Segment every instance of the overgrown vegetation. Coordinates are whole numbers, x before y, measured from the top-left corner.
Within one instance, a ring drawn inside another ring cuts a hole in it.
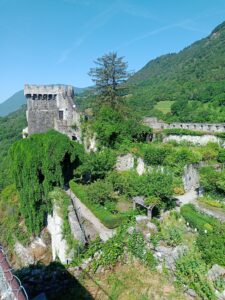
[[[207,122],[224,122],[225,118],[225,110],[224,106],[225,92],[224,88],[225,84],[224,79],[224,47],[225,23],[222,23],[207,37],[195,43],[176,54],[172,54],[164,55],[151,61],[132,77],[130,78],[129,82],[132,87],[129,99],[129,105],[142,115],[156,116],[168,121]],[[158,102],[162,104],[162,101],[175,101],[171,106],[171,111],[166,114],[161,112],[161,106],[155,106]]]
[[[73,176],[73,169],[78,166],[82,157],[82,149],[81,145],[70,141],[68,137],[54,131],[43,134],[35,134],[26,139],[20,141],[14,144],[10,152],[10,154],[12,161],[12,171],[15,179],[16,187],[19,193],[20,205],[21,212],[25,220],[26,225],[30,233],[38,234],[45,223],[46,213],[51,211],[52,207],[48,194],[52,190],[54,186],[59,186],[63,187]]]
[[[1,191],[0,196],[0,225],[1,239],[1,243],[5,246],[10,250],[12,250],[16,241],[18,240],[25,245],[29,241],[30,235],[27,231],[22,214],[21,215],[19,196],[17,191],[15,185],[9,185]]]
[[[8,151],[11,145],[16,141],[22,138],[22,131],[26,126],[25,108],[23,108],[5,117],[0,117],[0,158],[1,156],[0,165],[0,191],[5,187],[8,185],[13,183],[12,176],[11,178],[10,166],[11,160],[8,154]]]

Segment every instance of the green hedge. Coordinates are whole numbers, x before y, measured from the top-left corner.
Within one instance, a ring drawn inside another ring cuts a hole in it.
[[[195,205],[189,204],[187,204],[181,207],[181,214],[190,225],[191,227],[196,228],[201,232],[204,232],[204,230],[211,231],[212,231],[220,225],[220,222],[216,219],[205,214],[198,212],[194,206]]]
[[[119,213],[115,215],[105,209],[105,207],[97,204],[93,202],[88,198],[86,188],[89,186],[83,186],[85,185],[78,184],[73,181],[70,181],[70,187],[71,189],[76,195],[92,212],[107,228],[112,229],[118,227],[128,215],[129,214],[123,213]]]
[[[164,129],[163,132],[165,135],[186,135],[197,136],[201,136],[205,134],[204,132],[191,130],[187,129],[172,128],[170,129]]]

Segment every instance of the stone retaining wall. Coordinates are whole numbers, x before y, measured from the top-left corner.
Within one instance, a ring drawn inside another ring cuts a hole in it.
[[[175,128],[180,129],[184,129],[200,131],[216,133],[217,132],[225,132],[225,123],[214,123],[216,124],[208,123],[183,123],[177,122],[171,123],[167,123],[161,120],[159,120],[156,118],[151,117],[148,117],[144,118],[144,124],[154,129],[171,129]]]

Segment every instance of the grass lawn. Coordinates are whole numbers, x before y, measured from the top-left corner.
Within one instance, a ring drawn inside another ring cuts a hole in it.
[[[160,111],[165,114],[169,113],[170,111],[171,113],[171,108],[172,104],[176,101],[160,101],[155,105],[154,109],[156,109]]]
[[[151,299],[160,300],[164,299],[171,300],[175,299],[180,300],[188,299],[183,293],[175,288],[172,282],[164,275],[150,270],[137,261],[123,265],[119,264],[112,270],[103,272],[104,273],[92,275],[88,273],[82,283],[95,300],[105,300],[109,299],[114,300],[146,300]]]

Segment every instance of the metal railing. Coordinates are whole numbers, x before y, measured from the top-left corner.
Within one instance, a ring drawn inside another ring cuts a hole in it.
[[[11,268],[5,252],[4,251],[2,246],[0,244],[0,299],[9,300],[28,300],[28,296],[18,277],[13,274],[12,272],[12,268]]]

